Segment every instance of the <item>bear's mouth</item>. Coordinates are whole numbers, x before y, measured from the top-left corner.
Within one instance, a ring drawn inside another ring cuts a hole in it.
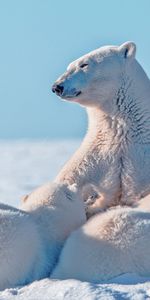
[[[79,91],[76,93],[76,97],[80,95],[80,94],[83,92]]]
[[[78,91],[72,95],[67,95],[66,94],[67,98],[71,98],[78,97],[81,93],[81,91]]]
[[[63,93],[61,96],[62,99],[71,99],[76,98],[80,95],[81,95],[82,92],[81,91],[77,91],[71,94],[67,94]]]

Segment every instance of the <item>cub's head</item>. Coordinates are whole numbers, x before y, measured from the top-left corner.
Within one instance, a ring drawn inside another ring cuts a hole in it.
[[[108,46],[102,47],[91,52],[76,60],[69,65],[66,71],[63,75],[58,78],[52,87],[52,91],[62,98],[69,101],[73,101],[79,103],[84,106],[103,106],[106,101],[115,96],[118,90],[121,86],[122,81],[125,71],[130,66],[134,59],[136,50],[136,45],[132,42],[127,42],[119,46]]]

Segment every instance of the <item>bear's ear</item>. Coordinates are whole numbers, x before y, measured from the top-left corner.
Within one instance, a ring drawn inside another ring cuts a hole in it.
[[[120,54],[126,59],[127,58],[134,58],[136,53],[136,47],[135,43],[131,42],[127,42],[123,43],[121,46],[120,45],[118,49]]]

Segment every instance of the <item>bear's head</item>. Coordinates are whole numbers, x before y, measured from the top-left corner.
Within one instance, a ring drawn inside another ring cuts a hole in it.
[[[90,107],[95,106],[104,106],[106,102],[116,96],[117,93],[121,87],[125,76],[128,75],[128,69],[132,69],[132,65],[135,60],[136,45],[132,42],[127,42],[119,46],[105,46],[95,50],[87,54],[71,63],[68,67],[66,72],[60,77],[58,79],[52,87],[52,91],[54,92],[63,99],[76,102],[84,106]]]

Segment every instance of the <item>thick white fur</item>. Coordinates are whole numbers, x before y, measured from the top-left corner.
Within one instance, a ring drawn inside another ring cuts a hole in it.
[[[66,242],[61,254],[58,264],[52,274],[51,278],[56,279],[65,279],[72,278],[85,281],[96,282],[105,281],[125,273],[132,273],[144,276],[150,276],[150,212],[146,212],[141,210],[130,208],[116,207],[100,214],[100,213],[91,218],[87,223],[73,233],[71,235]],[[145,209],[146,207],[146,201],[145,203]]]
[[[83,204],[74,186],[67,189],[67,185],[47,184],[33,193],[29,197],[31,201],[25,202],[22,206],[23,211],[0,203],[0,289],[3,289],[30,282],[34,280],[42,278],[50,274],[58,258],[62,246],[65,240],[72,231],[84,223],[86,219]],[[36,199],[33,198],[36,194]]]
[[[127,42],[120,46],[110,46],[102,47],[82,57],[70,64],[67,70],[55,83],[64,87],[63,93],[61,97],[66,100],[78,103],[86,107],[88,115],[89,121],[88,131],[80,148],[57,176],[56,182],[66,182],[70,184],[76,183],[79,188],[83,188],[88,185],[95,186],[99,194],[97,205],[97,209],[105,208],[117,204],[125,204],[129,205],[150,193],[150,81],[142,68],[135,58],[136,46],[131,42]],[[91,214],[96,211],[96,202],[94,207],[92,207]],[[76,95],[80,90],[81,94],[77,96]],[[82,64],[87,64],[83,68]]]

